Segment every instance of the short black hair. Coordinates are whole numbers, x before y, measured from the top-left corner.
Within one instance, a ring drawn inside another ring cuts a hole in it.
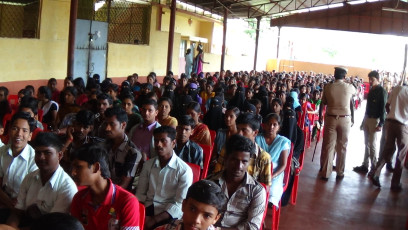
[[[35,148],[41,146],[53,147],[54,148],[58,151],[61,151],[63,147],[63,142],[62,142],[57,134],[50,132],[41,132],[39,133],[38,133],[32,144],[33,148]]]
[[[18,91],[18,95],[23,94],[23,98],[25,96],[32,96],[30,91],[29,90],[24,88],[25,89],[21,89]]]
[[[301,93],[298,98],[300,99],[304,98],[308,98],[307,97],[306,93]]]
[[[251,128],[251,129],[255,131],[260,129],[260,120],[255,114],[246,112],[247,113],[241,113],[236,120],[236,124],[248,124]]]
[[[266,123],[270,121],[268,120],[275,119],[277,122],[278,120],[279,125],[281,123],[281,119],[279,115],[275,113],[271,113],[266,116],[265,117],[263,120],[263,123]]]
[[[19,107],[19,111],[20,110],[23,108],[27,108],[31,109],[31,110],[36,116],[38,113],[38,100],[36,98],[29,96],[24,96],[21,100]]]
[[[217,210],[219,214],[222,212],[227,201],[227,199],[224,193],[220,187],[220,186],[215,183],[215,182],[208,180],[201,180],[196,182],[190,186],[187,192],[186,199],[190,198],[202,203],[214,206]]]
[[[39,93],[45,95],[43,96],[47,99],[51,99],[52,97],[52,93],[50,88],[46,86],[40,86],[38,90]]]
[[[48,84],[52,83],[53,82],[57,83],[57,82],[56,78],[51,78],[48,80]]]
[[[31,85],[26,85],[25,89],[29,91],[27,92],[31,95],[29,96],[35,96],[33,94],[35,90],[33,86]]]
[[[13,123],[18,119],[23,119],[27,121],[30,129],[30,132],[33,132],[36,126],[36,122],[34,118],[31,117],[29,113],[20,111],[13,115],[11,119],[11,124],[15,124]]]
[[[191,109],[193,109],[195,112],[200,113],[201,113],[201,107],[199,103],[195,101],[190,102],[186,107],[186,110]]]
[[[108,100],[109,105],[112,105],[113,104],[113,100],[111,96],[110,95],[106,93],[101,93],[103,94],[99,94],[97,97],[98,102],[100,100]]]
[[[167,101],[172,109],[173,106],[173,103],[171,99],[167,97],[161,97],[158,101],[157,103],[160,104],[164,101]]]
[[[114,83],[110,83],[112,84],[109,84],[108,88],[114,90],[112,91],[118,92],[119,88],[120,87],[116,84]]]
[[[158,109],[158,105],[157,101],[149,98],[146,98],[146,99],[142,101],[142,107],[145,105],[152,105],[155,109],[156,110]]]
[[[234,113],[236,117],[238,117],[240,113],[240,111],[237,107],[233,106],[230,107],[225,110],[228,111],[233,111],[233,113]]]
[[[98,162],[100,165],[101,176],[106,179],[111,177],[108,162],[109,162],[108,153],[105,147],[100,143],[96,144],[92,143],[89,143],[82,146],[76,151],[75,152],[73,156],[73,160],[76,160],[75,159],[87,162],[89,168],[94,164]]]
[[[335,79],[344,79],[347,73],[347,70],[345,68],[339,67],[335,67],[335,70],[334,75]]]
[[[378,72],[376,71],[371,71],[368,75],[368,77],[373,77],[377,79],[378,80],[380,80],[380,77]]]
[[[125,110],[124,110],[120,107],[115,107],[111,108],[108,108],[105,112],[104,114],[106,118],[110,118],[114,116],[116,116],[116,119],[121,123],[125,122],[128,123],[128,116]]]
[[[256,106],[257,105],[261,104],[262,106],[262,104],[261,100],[257,99],[258,98],[254,98],[250,100],[250,103]]]
[[[64,91],[65,92],[69,92],[76,98],[78,94],[78,90],[74,87],[70,86],[68,87],[66,87]]]
[[[178,120],[178,126],[191,126],[191,128],[195,128],[195,122],[193,118],[189,115],[182,115]]]
[[[84,230],[84,228],[80,221],[78,220],[74,217],[68,214],[64,213],[52,212],[54,213],[50,213],[42,215],[41,217],[34,221],[30,229],[33,230],[52,230],[56,229],[61,230]]]
[[[86,127],[86,126],[90,126],[94,124],[95,118],[93,113],[89,110],[81,110],[76,114],[75,119],[75,121],[82,125]]]
[[[123,101],[126,99],[130,99],[134,105],[135,103],[135,99],[133,95],[131,93],[129,89],[125,90],[123,88],[119,96],[120,100]],[[124,92],[124,91],[128,91],[129,92]]]
[[[255,154],[256,149],[255,146],[255,145],[250,139],[240,135],[236,134],[234,135],[233,135],[227,140],[226,145],[226,153],[225,151],[226,157],[227,157],[231,155],[232,153],[237,151],[248,152],[251,154]]]
[[[9,91],[7,87],[1,86],[0,87],[0,91],[3,91],[5,95],[5,97],[7,97],[9,93]]]
[[[282,105],[282,100],[279,98],[274,98],[271,102],[272,105],[274,102],[280,105],[281,107]]]
[[[173,127],[167,126],[161,126],[153,130],[153,135],[164,133],[168,134],[167,135],[172,141],[175,140],[176,136],[176,131]]]

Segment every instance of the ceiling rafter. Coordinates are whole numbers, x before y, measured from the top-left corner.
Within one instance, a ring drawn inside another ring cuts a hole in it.
[[[292,12],[298,10],[309,9],[321,6],[329,6],[333,4],[353,2],[358,0],[181,0],[181,1],[203,9],[204,10],[221,16],[224,15],[224,8],[228,9],[228,18],[243,18],[268,17],[277,17],[289,15]],[[382,2],[390,2],[394,0],[378,0]]]

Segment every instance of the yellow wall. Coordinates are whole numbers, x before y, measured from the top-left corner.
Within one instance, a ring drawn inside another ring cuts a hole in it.
[[[334,74],[334,67],[339,65],[334,65],[317,63],[298,61],[281,60],[277,61],[276,59],[269,59],[267,65],[267,70],[270,71],[274,70],[281,71],[285,70],[286,71],[304,71],[308,72],[312,71],[317,73],[330,74]],[[367,76],[371,69],[357,67],[349,66],[345,66],[348,70],[348,76],[357,76],[365,81],[369,81]],[[287,65],[294,66],[291,68],[282,66]]]
[[[70,9],[70,0],[43,0],[42,3],[39,39],[26,39],[0,38],[0,83],[13,82],[19,82],[17,87],[22,88],[21,82],[28,80],[40,80],[37,82],[32,81],[27,83],[43,85],[51,77],[59,79],[65,78],[67,69],[67,57]],[[161,26],[162,30],[157,30],[157,18],[158,6],[153,6],[150,25],[150,45],[133,45],[109,43],[107,59],[107,77],[125,77],[135,72],[142,76],[146,76],[149,72],[154,71],[160,76],[165,75],[167,62],[168,31],[169,9],[163,8],[165,12]],[[173,61],[172,70],[177,75],[179,71],[179,53],[181,36],[195,36],[207,38],[211,46],[214,26],[220,26],[211,21],[205,21],[201,18],[178,12],[176,19],[176,30],[173,49]],[[251,57],[233,56],[226,55],[225,69],[235,70],[251,70],[253,61]],[[219,71],[220,67],[220,54],[205,53],[205,60],[212,64],[204,65],[204,70],[212,72]],[[193,23],[189,25],[188,20],[191,16]]]
[[[162,76],[166,74],[168,42],[168,32],[156,31],[157,15],[157,7],[152,7],[152,10],[150,26],[150,41],[149,45],[126,45],[122,44],[108,43],[108,48],[107,77],[124,77],[136,72],[141,76],[147,76],[149,72],[155,71],[157,75]],[[172,69],[177,75],[178,71],[178,60],[181,37],[180,33],[175,33],[173,47],[173,58]]]
[[[51,77],[62,78],[66,77],[67,61],[68,33],[69,23],[70,0],[43,0],[40,28],[40,39],[26,39],[0,38],[0,81],[3,82],[7,81],[24,80],[47,79]]]

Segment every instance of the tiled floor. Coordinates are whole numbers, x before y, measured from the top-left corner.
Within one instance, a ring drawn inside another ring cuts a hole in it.
[[[403,190],[397,193],[390,191],[390,182],[392,174],[388,173],[384,167],[380,180],[383,188],[380,189],[372,185],[370,180],[365,176],[353,172],[352,168],[361,164],[364,152],[363,136],[363,132],[359,130],[365,108],[365,103],[357,112],[356,122],[352,130],[350,135],[347,155],[345,176],[342,181],[336,181],[336,175],[334,171],[327,182],[320,180],[318,176],[321,141],[318,144],[315,157],[313,162],[311,161],[315,144],[313,142],[311,148],[307,150],[303,169],[300,176],[298,195],[298,199],[295,206],[290,204],[282,208],[279,229],[312,229],[316,230],[321,229],[345,229],[349,230],[356,229],[366,229],[370,230],[383,229],[405,229],[408,213],[408,186],[407,171],[404,170],[402,178]],[[266,220],[266,228],[271,230],[271,209],[268,209]]]

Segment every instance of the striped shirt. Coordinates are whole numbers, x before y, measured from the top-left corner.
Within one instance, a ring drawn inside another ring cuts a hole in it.
[[[216,225],[221,227],[243,229],[260,229],[262,222],[263,216],[266,206],[266,192],[263,186],[247,173],[246,172],[241,185],[240,185],[230,198],[228,194],[227,182],[224,180],[223,171],[220,172],[206,179],[208,179],[213,181],[219,185],[224,193],[227,197],[228,201],[224,209],[224,213]]]

